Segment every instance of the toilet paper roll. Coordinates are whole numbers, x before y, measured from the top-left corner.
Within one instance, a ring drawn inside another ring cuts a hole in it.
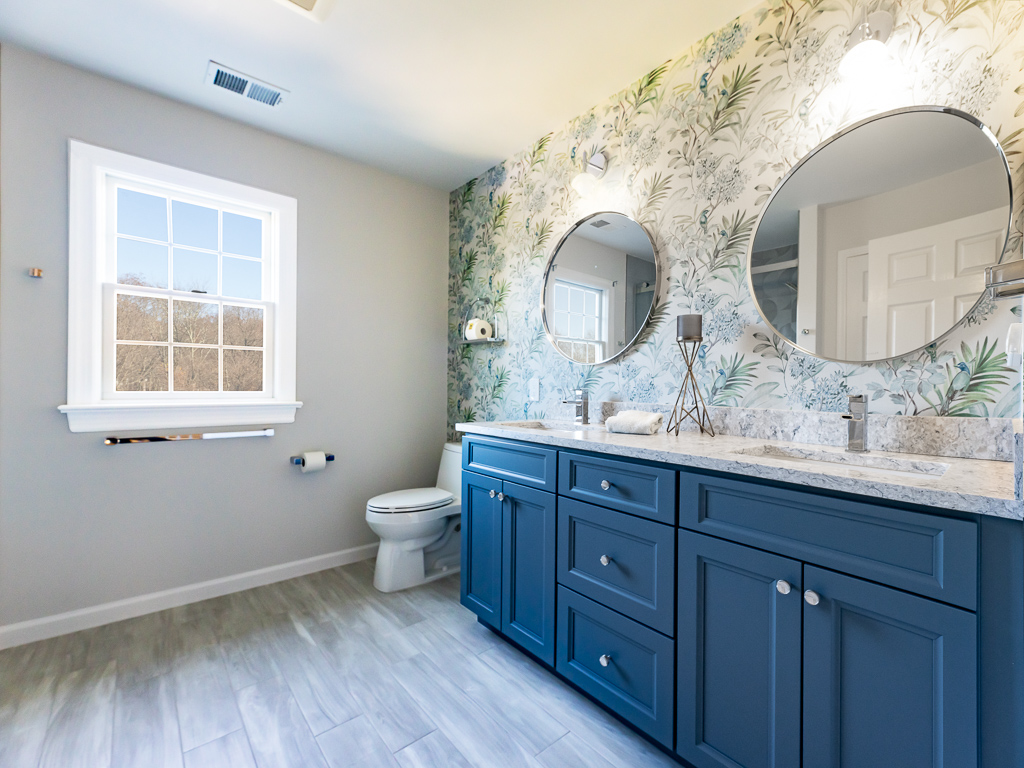
[[[465,336],[467,340],[473,340],[491,338],[493,333],[491,325],[485,321],[479,318],[473,318],[466,323],[465,332]]]
[[[321,451],[311,451],[302,453],[302,462],[301,471],[305,473],[323,470],[326,466],[327,461],[325,452]]]

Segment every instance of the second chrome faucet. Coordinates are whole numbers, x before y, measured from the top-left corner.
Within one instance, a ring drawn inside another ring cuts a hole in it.
[[[848,421],[848,439],[847,452],[867,452],[867,401],[865,395],[850,395],[849,400],[849,413],[841,415],[843,419]]]

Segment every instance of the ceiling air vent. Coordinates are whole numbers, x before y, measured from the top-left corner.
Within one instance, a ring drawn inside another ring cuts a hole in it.
[[[212,85],[272,107],[279,106],[283,101],[288,91],[223,66],[211,60],[209,63],[205,82]]]
[[[607,226],[611,226],[610,222],[600,219],[595,221],[591,222],[591,226],[598,228],[602,228]]]

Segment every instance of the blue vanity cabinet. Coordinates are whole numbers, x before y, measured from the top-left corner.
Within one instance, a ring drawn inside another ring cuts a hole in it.
[[[815,567],[804,566],[804,587],[820,597],[815,606],[804,601],[803,682],[803,765],[824,768],[854,768],[893,765],[902,768],[973,768],[978,765],[978,692],[977,617],[972,612]]]
[[[555,631],[556,495],[504,481],[503,488],[503,532],[501,630],[508,637],[549,665],[554,665]]]
[[[611,710],[669,749],[672,745],[674,728],[673,710],[675,683],[674,641],[669,638],[563,586],[558,586],[558,648],[556,670]]]
[[[513,441],[467,439],[463,453],[461,571],[461,603],[486,623],[550,666],[554,665],[555,643],[556,536],[555,451]],[[468,471],[467,464],[480,468],[482,472]],[[516,477],[526,483],[511,482],[507,477]]]
[[[558,582],[581,594],[671,637],[675,635],[676,528],[571,499],[560,498],[558,502]]]
[[[462,475],[461,552],[460,596],[462,605],[475,613],[484,622],[495,628],[501,628],[502,602],[502,570],[503,502],[496,497],[502,490],[502,480],[464,471]]]
[[[798,768],[800,761],[802,563],[798,561],[680,529],[678,533],[678,598],[679,606],[676,752],[698,768]]]

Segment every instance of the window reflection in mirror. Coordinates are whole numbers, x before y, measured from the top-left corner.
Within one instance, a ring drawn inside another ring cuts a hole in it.
[[[600,213],[587,217],[576,224],[559,244],[548,266],[545,279],[543,310],[544,323],[550,341],[561,354],[573,361],[586,364],[599,364],[615,358],[630,347],[647,322],[653,307],[659,273],[655,248],[643,227],[625,215],[616,213]]]
[[[779,335],[816,356],[851,362],[874,361],[905,355],[932,343],[959,323],[974,307],[984,292],[986,268],[1000,262],[1007,237],[1011,198],[1008,170],[999,144],[976,119],[954,110],[924,107],[887,113],[854,126],[810,153],[777,188],[762,215],[753,238],[748,266],[751,289],[761,314]]]

